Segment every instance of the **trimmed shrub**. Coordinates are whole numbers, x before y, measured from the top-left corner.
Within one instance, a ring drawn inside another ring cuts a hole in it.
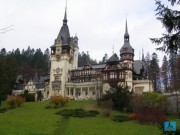
[[[55,107],[63,106],[69,102],[69,98],[68,97],[58,96],[54,95],[56,96],[51,96],[50,100],[50,104],[51,103],[55,105]]]
[[[51,96],[50,101],[50,103],[55,105],[55,107],[56,107],[60,106],[61,102],[60,96]]]
[[[75,109],[74,112],[73,117],[87,117],[87,112],[83,109]]]
[[[132,120],[136,120],[137,118],[137,114],[135,113],[133,113],[129,115],[128,118]]]
[[[19,107],[25,102],[25,98],[21,96],[16,96],[16,105]]]
[[[65,97],[61,96],[61,106],[63,106],[69,102],[69,98],[67,97]]]
[[[167,121],[167,117],[163,112],[156,108],[145,108],[143,109],[137,113],[137,119],[140,123],[145,124],[156,124],[163,125],[164,122]]]
[[[60,111],[55,114],[68,117],[77,117],[81,118],[86,117],[95,117],[98,113],[99,115],[99,111],[95,110],[86,111],[83,109],[65,109],[61,111]]]
[[[56,113],[58,115],[65,116],[69,117],[70,115],[72,117],[74,113],[74,110],[72,109],[65,109],[61,111]]]
[[[90,117],[94,117],[99,114],[99,111],[95,110],[90,110],[87,112],[87,116]]]
[[[0,113],[4,113],[8,110],[6,108],[0,108]]]
[[[53,107],[49,105],[48,105],[44,107],[46,108],[44,109],[51,109]]]
[[[8,98],[7,96],[6,102],[5,100],[6,104],[7,104],[11,107],[9,108],[15,108],[16,106],[16,97],[14,96],[9,96]]]
[[[123,122],[131,120],[126,116],[123,116],[117,115],[112,118],[113,120],[113,121],[119,122]]]

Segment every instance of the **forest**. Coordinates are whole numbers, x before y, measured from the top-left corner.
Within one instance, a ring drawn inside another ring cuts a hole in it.
[[[50,53],[49,49],[46,49],[43,53],[40,48],[36,49],[30,48],[30,45],[26,50],[24,49],[20,50],[20,49],[13,50],[9,52],[8,53],[4,47],[0,51],[0,98],[5,99],[7,95],[11,94],[13,88],[16,81],[16,77],[19,75],[22,75],[25,82],[24,83],[29,81],[29,79],[33,78],[36,73],[37,73],[39,77],[41,76],[45,76],[49,75],[50,67]],[[150,54],[148,52],[144,58],[148,75],[148,78],[153,82],[154,90],[159,91],[163,91],[167,92],[169,91],[178,90],[180,87],[180,53],[169,53],[168,55],[164,55],[161,68],[159,65],[160,61],[159,63],[158,57],[156,53]],[[83,66],[89,64],[93,65],[94,64],[99,64],[104,63],[108,60],[108,56],[106,53],[103,57],[102,60],[97,62],[97,60],[92,59],[88,51],[85,54],[84,50],[83,52],[79,52],[78,57],[78,66]]]

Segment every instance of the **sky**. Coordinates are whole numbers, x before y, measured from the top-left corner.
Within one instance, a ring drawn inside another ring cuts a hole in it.
[[[135,60],[141,59],[143,49],[146,56],[147,51],[151,54],[156,51],[160,60],[162,60],[164,53],[158,52],[156,50],[157,46],[151,43],[150,38],[159,37],[166,31],[162,26],[161,22],[156,19],[155,12],[156,6],[154,0],[67,0],[67,16],[70,35],[74,37],[77,33],[79,40],[79,52],[85,52],[89,51],[90,56],[94,59],[100,61],[106,52],[110,58],[113,52],[113,51],[119,55],[119,51],[124,42],[125,24],[127,18],[128,30],[130,37],[130,43],[135,51]],[[0,34],[0,49],[4,48],[8,51],[19,48],[20,50],[25,49],[29,46],[36,49],[41,48],[42,51],[54,44],[54,40],[56,39],[62,25],[65,10],[66,0],[0,0],[0,32],[2,32],[2,29],[8,27],[9,31]]]

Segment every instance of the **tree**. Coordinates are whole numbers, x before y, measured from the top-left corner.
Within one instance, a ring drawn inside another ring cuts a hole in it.
[[[0,81],[1,82],[0,85],[0,101],[5,99],[8,96],[6,95],[10,95],[12,91],[16,78],[17,68],[17,64],[15,58],[14,59],[13,55],[9,54],[5,55],[0,54]]]
[[[158,63],[157,54],[155,53],[152,54],[152,59],[150,65],[149,74],[149,78],[153,83],[154,89],[156,92],[159,88],[159,82],[158,84],[159,78],[159,71],[160,71]]]
[[[159,45],[164,44],[158,48],[156,49],[168,52],[172,51],[173,52],[177,52],[180,48],[180,11],[176,10],[173,10],[163,4],[162,3],[160,0],[155,0],[156,2],[157,7],[155,11],[157,12],[156,15],[158,20],[160,20],[162,24],[165,28],[166,29],[166,33],[164,33],[163,32],[162,37],[158,38],[151,38],[151,41],[156,44]],[[180,4],[180,0],[167,0],[170,1],[172,6]]]
[[[92,59],[90,56],[89,51],[88,53],[88,50],[86,54],[84,51],[82,53],[78,53],[78,66],[84,66],[88,64],[93,64],[91,65],[96,64],[97,64],[97,61]]]
[[[107,53],[105,54],[104,55],[101,62],[100,60],[99,63],[106,63],[107,59],[108,61],[108,57]]]
[[[178,77],[176,73],[177,69],[176,69],[177,55],[176,53],[175,55],[175,53],[171,51],[169,57],[169,70],[170,76],[169,74],[170,83],[170,87],[171,91],[177,90],[177,85],[176,81]]]
[[[168,61],[166,56],[164,56],[162,65],[161,70],[161,75],[163,82],[164,87],[164,91],[167,92],[168,86],[168,72],[169,74],[168,67]]]
[[[114,88],[112,88],[106,92],[106,94],[102,96],[101,101],[108,100],[112,100],[113,104],[115,109],[122,111],[123,111],[124,108],[128,108],[129,106],[129,101],[131,94],[130,90],[129,92],[127,85],[126,87],[121,86],[123,85],[118,85]]]
[[[149,53],[149,51],[146,55],[145,59],[145,63],[147,71],[147,74],[149,78],[150,65],[151,61],[151,57]]]

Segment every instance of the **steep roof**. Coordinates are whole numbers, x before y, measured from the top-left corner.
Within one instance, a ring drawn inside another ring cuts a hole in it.
[[[135,60],[134,63],[134,72],[137,74],[141,74],[145,76],[147,73],[147,68],[145,62],[140,60]]]
[[[70,34],[68,25],[67,24],[68,19],[67,21],[67,15],[66,10],[68,9],[65,9],[65,12],[63,22],[63,26],[62,26],[58,35],[57,39],[61,39],[62,41],[62,45],[68,45],[68,42],[70,38]]]
[[[136,74],[140,74],[141,70],[143,66],[142,62],[139,60],[135,60],[134,63],[134,70]]]
[[[129,53],[134,54],[134,50],[130,44],[129,39],[128,29],[127,25],[127,21],[126,19],[126,24],[124,38],[124,44],[120,50],[120,55],[124,54],[125,53]]]
[[[116,53],[112,55],[107,61],[107,63],[112,62],[119,62],[119,58]]]

